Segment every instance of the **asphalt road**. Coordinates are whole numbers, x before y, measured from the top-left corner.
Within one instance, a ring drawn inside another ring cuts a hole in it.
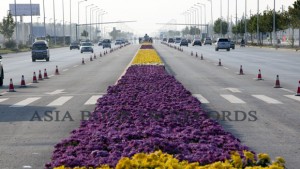
[[[203,103],[202,107],[213,118],[219,121],[227,131],[231,132],[254,151],[259,152],[269,153],[273,159],[277,156],[282,156],[286,159],[288,168],[297,168],[300,164],[298,159],[300,152],[300,115],[300,98],[294,96],[299,78],[299,58],[296,52],[254,48],[243,48],[228,52],[224,51],[215,52],[213,46],[192,47],[184,48],[185,52],[181,52],[158,43],[154,45],[164,61],[170,74],[174,75],[177,79]],[[94,110],[96,99],[105,94],[108,86],[113,85],[124,71],[126,67],[138,49],[139,45],[130,45],[100,58],[99,54],[102,49],[95,46],[96,59],[89,62],[90,54],[80,54],[78,50],[71,51],[66,48],[52,50],[50,62],[40,61],[32,63],[29,53],[21,53],[13,55],[5,55],[3,60],[5,67],[6,79],[4,87],[0,88],[0,129],[0,163],[2,169],[21,168],[43,168],[44,164],[50,160],[53,146],[68,136],[70,131],[78,127],[83,115]],[[32,71],[48,69],[48,75],[53,75],[47,80],[40,81],[36,84],[32,84],[25,88],[17,88],[21,75],[24,74],[28,83],[32,82]],[[11,93],[6,93],[9,78],[14,78],[17,92]],[[274,76],[278,70],[284,89],[277,89],[273,88],[275,81]],[[204,60],[190,56],[191,49],[204,54]],[[258,81],[254,79],[257,75],[258,67],[262,69],[264,81]],[[241,63],[244,67],[245,75],[237,75]],[[55,65],[59,66],[60,75],[54,75]],[[224,66],[217,66],[219,57]],[[81,58],[85,58],[86,65],[81,64]]]
[[[172,48],[157,43],[155,47],[166,64],[167,70],[202,102],[202,107],[212,118],[217,120],[224,126],[226,130],[231,132],[245,144],[258,153],[269,153],[273,159],[278,156],[282,156],[286,159],[288,168],[297,168],[300,164],[299,158],[300,154],[300,110],[300,98],[293,95],[296,91],[292,93],[286,90],[273,88],[274,84],[270,80],[258,81],[252,78],[257,76],[248,69],[246,75],[237,75],[239,68],[230,65],[240,64],[244,60],[254,67],[257,57],[261,57],[257,60],[264,65],[270,70],[285,69],[288,75],[292,77],[297,74],[293,71],[299,72],[300,67],[296,67],[296,60],[299,63],[300,58],[295,56],[286,56],[295,59],[289,62],[286,57],[279,59],[279,51],[271,51],[265,52],[266,49],[260,49],[249,48],[237,49],[232,52],[214,52],[210,46],[198,49],[205,55],[204,60],[190,56],[190,52],[181,52]],[[267,61],[274,61],[286,63],[295,61],[289,66],[277,66],[272,68],[272,63],[267,64]],[[219,61],[215,58],[224,58],[226,66],[217,66]],[[251,50],[255,53],[252,58],[246,57],[252,55]],[[290,53],[283,50],[282,53]],[[299,76],[295,81],[300,80]],[[242,51],[247,51],[244,55]],[[258,50],[262,51],[260,55]]]
[[[10,93],[4,93],[0,98],[0,159],[1,169],[24,168],[32,168],[36,169],[44,168],[44,164],[50,161],[51,155],[55,144],[68,136],[71,131],[79,126],[81,119],[86,119],[89,112],[94,110],[96,100],[106,93],[107,86],[114,85],[129,63],[135,54],[139,46],[137,45],[131,45],[108,54],[100,58],[99,55],[93,61],[89,61],[90,54],[81,54],[77,51],[70,51],[67,49],[56,49],[52,51],[52,58],[49,63],[43,61],[34,63],[25,54],[18,54],[8,59],[16,61],[25,56],[23,62],[13,63],[8,60],[4,59],[8,65],[6,70],[7,76],[16,76],[20,73],[27,73],[31,74],[33,69],[37,69],[47,67],[52,67],[58,64],[61,68],[60,75],[53,76],[36,84],[32,84],[25,88],[14,88],[18,92]],[[81,57],[86,57],[85,65],[81,64]],[[11,66],[15,66],[18,70],[14,70]],[[6,91],[6,87],[1,89]],[[19,70],[20,67],[25,70]]]

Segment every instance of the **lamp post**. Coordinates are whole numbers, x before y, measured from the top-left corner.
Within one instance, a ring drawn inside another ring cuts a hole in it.
[[[197,3],[197,4],[194,5],[198,7],[199,7],[200,11],[198,17],[199,20],[197,21],[199,22],[200,19],[201,29],[202,29],[203,22],[202,21],[202,6],[198,4],[200,4],[201,3]],[[199,25],[199,29],[200,31],[200,27]],[[204,17],[206,17],[205,15]]]
[[[56,46],[56,25],[55,12],[55,5],[54,0],[53,1],[53,13],[54,27],[54,43]]]
[[[31,45],[33,42],[33,32],[32,28],[33,30],[32,19],[32,4],[31,0],[30,1],[30,6],[31,18],[30,31],[30,39]]]
[[[257,0],[257,45],[259,45],[260,38],[259,25],[259,0]]]
[[[208,0],[211,4],[210,3],[211,7],[211,24],[213,27],[213,16],[212,7],[213,9],[212,4],[212,0]],[[213,28],[212,26],[212,31],[210,32],[213,32]]]
[[[107,14],[107,12],[103,10],[103,13],[101,13],[101,26],[102,28],[100,29],[104,30],[102,35],[103,35],[104,37],[105,33],[104,27],[102,23],[103,23],[103,15]]]
[[[273,44],[275,47],[276,43],[276,34],[275,21],[275,0],[274,0],[274,4],[273,13],[273,32],[274,38],[273,36],[274,41],[273,39],[274,44]]]
[[[88,23],[87,19],[88,21],[87,16],[87,8],[93,6],[95,4],[89,4],[91,5],[87,5],[85,9],[86,15],[85,13],[86,17],[86,32],[88,28],[87,29],[88,25],[87,27]]]
[[[62,19],[63,25],[62,23],[63,31],[63,47],[65,44],[65,28],[64,15],[64,0],[62,0],[62,7],[63,21]]]
[[[91,8],[90,9],[90,41],[92,38],[92,16],[93,10],[97,9],[99,7],[95,6]]]
[[[46,22],[45,9],[45,5],[44,0],[43,1],[43,11],[44,19],[43,17],[44,21],[43,19],[44,24],[43,22],[44,28],[44,36],[46,41]]]
[[[237,41],[237,30],[238,32],[237,27],[237,19],[238,21],[237,14],[237,0],[236,1],[236,43]]]
[[[245,36],[244,34],[245,38],[245,43],[247,43],[247,0],[245,0]],[[274,1],[275,1],[276,0],[274,0]]]
[[[81,0],[83,1],[78,1],[78,20],[76,28],[79,30],[76,30],[76,41],[78,41],[79,31],[80,33],[79,29],[80,31],[79,27],[80,29],[79,23],[80,25],[80,15],[79,11],[80,13],[80,8],[79,7],[80,3],[87,1],[88,0]],[[71,4],[70,7],[71,9]]]
[[[19,42],[18,35],[18,28],[17,19],[16,6],[16,0],[14,0],[14,9],[15,7],[14,11],[15,15],[15,20],[16,34],[16,48],[19,49],[18,44],[19,43],[18,40]]]
[[[222,37],[222,0],[220,0],[220,19],[221,17],[220,24],[220,33]]]

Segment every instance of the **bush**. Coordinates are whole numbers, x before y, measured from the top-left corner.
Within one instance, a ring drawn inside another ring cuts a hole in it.
[[[19,49],[24,49],[29,47],[25,44],[21,43],[18,44]]]
[[[12,49],[16,48],[16,42],[12,40],[11,40],[4,42],[4,44],[5,48]]]

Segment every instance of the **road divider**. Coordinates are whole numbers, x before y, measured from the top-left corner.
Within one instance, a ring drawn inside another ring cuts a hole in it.
[[[21,80],[20,87],[27,87],[25,82],[24,75],[22,75]]]
[[[46,68],[44,70],[44,79],[49,79]]]
[[[37,79],[36,74],[37,73],[33,72],[33,79],[32,83],[38,83]]]
[[[16,92],[14,88],[13,82],[11,78],[10,81],[9,88],[8,92]]]
[[[57,64],[56,66],[55,75],[59,75],[59,72]]]

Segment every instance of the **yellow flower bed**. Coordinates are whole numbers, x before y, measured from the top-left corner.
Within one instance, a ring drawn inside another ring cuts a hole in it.
[[[203,166],[200,166],[198,162],[192,163],[185,161],[180,161],[169,154],[166,154],[160,151],[156,151],[156,152],[148,154],[140,153],[134,155],[131,159],[127,157],[122,158],[118,163],[115,169],[135,169],[142,168],[165,169],[243,169],[241,168],[248,169],[284,169],[285,160],[279,156],[276,161],[272,163],[269,156],[266,154],[258,154],[256,161],[254,156],[251,152],[245,151],[244,154],[247,162],[243,161],[239,154],[236,152],[231,155],[231,159],[224,162],[215,162],[215,163]],[[78,167],[72,168],[75,169],[113,169],[106,165],[96,168],[90,167]],[[72,169],[67,167],[62,166],[54,169]],[[265,165],[267,167],[261,167]]]
[[[154,49],[140,49],[133,60],[132,65],[162,65],[163,63],[157,53]]]

